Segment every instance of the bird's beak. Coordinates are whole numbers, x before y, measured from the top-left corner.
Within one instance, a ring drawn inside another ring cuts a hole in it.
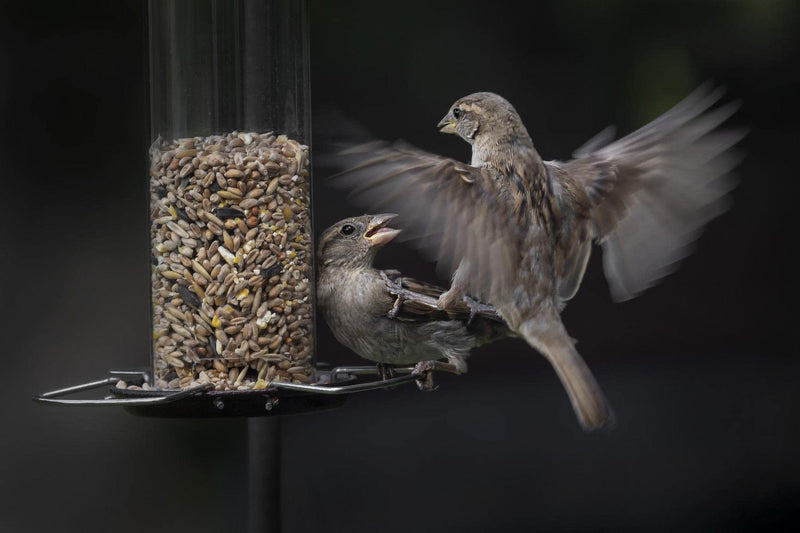
[[[440,132],[444,133],[455,134],[457,129],[455,129],[456,123],[454,116],[453,118],[452,112],[448,112],[448,114],[439,122],[437,126]]]
[[[381,246],[393,240],[402,230],[396,229],[386,227],[386,223],[398,216],[396,214],[388,213],[384,214],[374,215],[368,225],[364,238],[370,242],[372,246]]]

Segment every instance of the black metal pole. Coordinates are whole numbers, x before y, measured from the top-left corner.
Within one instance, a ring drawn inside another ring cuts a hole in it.
[[[249,482],[248,533],[281,533],[281,420],[280,415],[248,418],[248,450]]]

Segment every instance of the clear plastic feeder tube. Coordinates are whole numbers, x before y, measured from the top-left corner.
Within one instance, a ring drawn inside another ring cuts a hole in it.
[[[161,389],[179,389],[211,381],[217,390],[263,389],[272,381],[310,382],[313,378],[314,341],[310,162],[308,145],[310,141],[306,4],[300,0],[149,0],[149,24],[151,139],[149,175],[154,387]]]

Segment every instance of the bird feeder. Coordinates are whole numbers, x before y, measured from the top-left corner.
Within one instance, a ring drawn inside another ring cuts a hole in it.
[[[388,381],[357,382],[359,374],[376,374],[374,367],[328,368],[317,359],[315,333],[308,41],[305,0],[150,0],[148,7],[150,136],[147,163],[149,270],[151,281],[152,347],[147,367],[130,371],[112,370],[107,378],[37,396],[38,401],[68,405],[120,405],[135,413],[148,416],[249,416],[293,413],[341,405],[347,393],[395,385],[416,378],[410,372]],[[68,394],[109,385],[111,396],[95,400],[66,399]]]
[[[216,391],[260,390],[272,381],[308,383],[314,380],[314,342],[309,111],[306,33],[301,2],[209,2],[199,7],[195,2],[150,2],[150,62],[151,144],[149,157],[150,235],[152,271],[153,389],[178,390],[211,383]]]
[[[103,379],[42,394],[33,399],[44,404],[68,406],[121,406],[135,415],[166,417],[252,417],[248,424],[248,469],[250,481],[249,531],[280,531],[280,416],[341,406],[349,393],[389,387],[421,378],[412,368],[396,369],[397,378],[362,380],[358,376],[380,374],[374,366],[331,368],[318,361],[315,333],[309,86],[308,35],[305,0],[149,0],[148,7],[150,133],[147,170],[149,264],[142,262],[150,276],[152,347],[142,368],[112,371]],[[106,389],[104,398],[74,398],[76,393]]]

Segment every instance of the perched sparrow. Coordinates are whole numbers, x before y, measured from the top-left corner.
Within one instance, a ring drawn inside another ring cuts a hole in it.
[[[401,231],[385,226],[396,214],[379,214],[344,219],[323,231],[318,246],[317,301],[329,326],[338,340],[364,358],[385,364],[410,364],[447,358],[451,371],[461,373],[467,370],[466,359],[473,347],[509,334],[509,330],[491,307],[471,317],[469,309],[461,300],[440,310],[436,303],[444,289],[400,275],[397,271],[379,271],[372,266],[377,251]]]
[[[603,267],[615,300],[632,298],[675,268],[705,223],[722,211],[724,195],[731,189],[730,180],[722,179],[737,163],[728,149],[742,137],[741,133],[716,129],[736,110],[731,104],[709,111],[722,95],[703,86],[666,113],[630,135],[611,143],[605,132],[574,153],[574,159],[566,162],[542,161],[514,107],[501,96],[483,91],[457,100],[438,125],[440,131],[457,135],[473,146],[470,166],[401,144],[371,143],[343,151],[341,163],[349,168],[336,177],[337,184],[352,189],[354,198],[372,209],[389,209],[401,213],[400,225],[454,277],[451,289],[439,298],[445,306],[467,294],[494,305],[508,325],[548,359],[561,379],[583,428],[592,429],[608,424],[611,412],[604,395],[561,322],[560,311],[579,288],[594,240],[603,246]]]

